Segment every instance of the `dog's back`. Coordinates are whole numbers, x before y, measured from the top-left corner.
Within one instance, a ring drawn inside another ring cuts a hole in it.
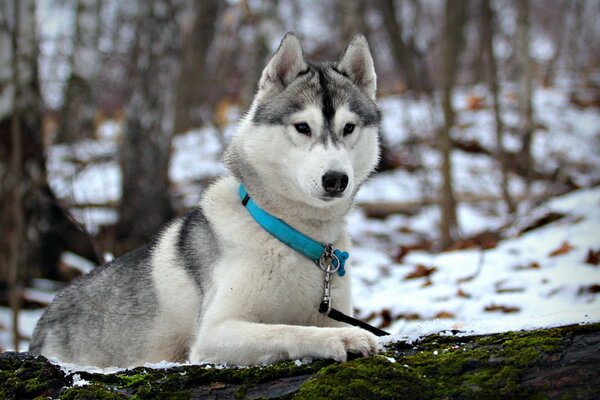
[[[176,305],[161,301],[167,290],[178,306],[184,306],[189,303],[193,313],[199,315],[200,300],[189,302],[176,290],[187,291],[186,295],[202,293],[202,278],[206,277],[211,258],[219,252],[213,245],[212,232],[201,211],[197,210],[172,222],[150,243],[92,271],[60,292],[39,321],[34,332],[30,347],[33,353],[54,357],[62,361],[95,366],[128,366],[139,365],[145,362],[166,360],[179,361],[186,359],[196,321],[183,328],[178,321],[165,324],[165,314],[178,316],[178,310],[169,310]],[[163,277],[157,280],[158,271]]]

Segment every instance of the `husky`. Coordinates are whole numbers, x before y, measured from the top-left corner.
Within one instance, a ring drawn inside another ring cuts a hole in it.
[[[372,58],[366,39],[360,34],[352,40],[339,62],[311,63],[305,59],[301,45],[294,33],[288,33],[262,72],[256,95],[225,152],[224,161],[230,173],[214,182],[203,194],[199,208],[168,223],[150,243],[92,271],[60,292],[37,323],[30,346],[31,352],[78,365],[131,367],[159,361],[245,365],[272,363],[280,360],[318,358],[345,361],[349,352],[367,356],[378,352],[377,336],[365,330],[333,320],[318,310],[322,298],[325,272],[312,261],[282,242],[260,226],[240,200],[239,189],[241,184],[261,209],[318,242],[330,244],[337,249],[349,250],[350,243],[345,220],[359,187],[373,171],[379,158],[379,136],[380,112],[376,103],[376,76]],[[347,315],[352,315],[350,259],[345,267],[346,275],[331,277],[330,293],[336,308]]]

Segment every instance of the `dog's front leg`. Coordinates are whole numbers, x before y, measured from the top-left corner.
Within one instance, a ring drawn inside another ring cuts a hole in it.
[[[365,356],[377,353],[377,340],[374,335],[362,329],[351,327],[335,328],[259,323],[237,320],[224,320],[214,325],[204,326],[191,350],[190,357],[190,362],[208,362],[244,365],[275,362],[280,360],[312,358],[333,359],[337,361],[345,361],[348,352],[361,354]]]

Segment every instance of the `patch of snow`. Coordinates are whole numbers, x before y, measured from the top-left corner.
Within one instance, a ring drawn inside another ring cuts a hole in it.
[[[76,269],[82,273],[82,274],[86,274],[90,272],[95,268],[95,264],[84,258],[78,255],[71,252],[63,252],[61,255],[60,262],[71,267]]]

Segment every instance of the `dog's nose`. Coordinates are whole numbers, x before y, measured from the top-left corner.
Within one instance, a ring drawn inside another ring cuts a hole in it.
[[[328,195],[338,195],[344,192],[348,184],[349,179],[347,175],[344,173],[332,171],[328,171],[322,178],[322,184],[325,191]]]

